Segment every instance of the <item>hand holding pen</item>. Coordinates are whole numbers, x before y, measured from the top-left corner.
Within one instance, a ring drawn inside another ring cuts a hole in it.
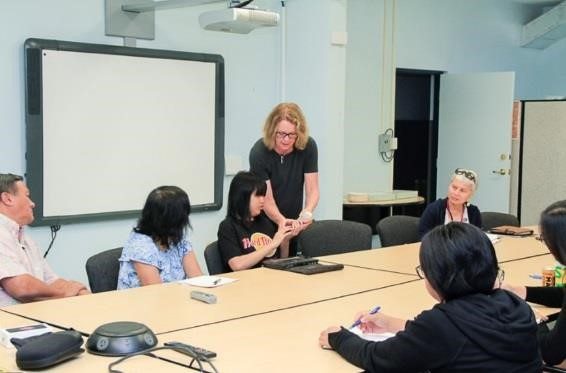
[[[368,313],[359,314],[357,320],[352,324],[352,328],[358,326],[363,333],[383,333],[385,332],[396,333],[401,330],[404,330],[407,320],[387,315],[380,312],[380,307],[375,307]]]
[[[358,317],[354,323],[350,326],[350,329],[354,328],[360,325],[362,323],[361,319],[362,321],[363,313],[362,315]],[[375,307],[369,311],[368,315],[373,315],[377,313],[378,313],[381,308],[380,306],[377,306]]]

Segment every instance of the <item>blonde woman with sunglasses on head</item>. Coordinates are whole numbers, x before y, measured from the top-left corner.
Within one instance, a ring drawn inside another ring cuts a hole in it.
[[[457,168],[452,175],[448,190],[447,197],[429,204],[421,216],[419,226],[419,235],[421,238],[428,232],[438,225],[443,225],[452,222],[458,222],[469,223],[479,228],[482,228],[481,214],[477,206],[468,203],[478,187],[478,174],[472,170],[461,168]]]

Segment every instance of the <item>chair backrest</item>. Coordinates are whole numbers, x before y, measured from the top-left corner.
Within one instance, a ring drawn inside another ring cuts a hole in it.
[[[482,226],[483,230],[488,230],[495,227],[500,226],[506,225],[513,226],[520,226],[520,223],[517,217],[511,214],[498,212],[481,212]]]
[[[207,268],[210,275],[214,275],[227,272],[222,259],[218,246],[218,242],[214,241],[206,246],[204,253],[204,256]]]
[[[315,221],[298,236],[298,251],[307,257],[314,257],[370,249],[372,241],[372,231],[370,226],[359,222],[338,220],[322,220]]]
[[[394,215],[383,218],[379,221],[376,226],[377,233],[379,236],[382,247],[385,247],[412,243],[420,241],[418,229],[420,218],[411,216],[401,215]]]
[[[121,247],[101,252],[90,257],[87,261],[85,266],[89,283],[90,289],[94,293],[116,290],[120,265],[119,261],[122,251],[122,247]]]

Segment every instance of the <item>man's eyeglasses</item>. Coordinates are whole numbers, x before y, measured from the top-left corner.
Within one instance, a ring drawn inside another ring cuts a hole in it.
[[[278,132],[277,130],[276,135],[278,139],[283,139],[288,138],[291,140],[295,140],[297,137],[297,133],[290,133],[279,131]]]
[[[415,268],[416,274],[420,277],[418,278],[424,279],[425,277],[424,273],[420,265],[416,267]]]
[[[474,172],[472,171],[460,168],[456,168],[454,172],[457,175],[461,175],[474,182],[475,184],[476,182],[476,177]]]

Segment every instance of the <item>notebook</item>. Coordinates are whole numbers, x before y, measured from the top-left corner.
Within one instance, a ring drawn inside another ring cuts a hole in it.
[[[376,342],[383,341],[392,337],[396,335],[393,333],[388,332],[378,333],[366,333],[362,332],[360,328],[357,325],[356,327],[350,328],[349,331],[368,341],[372,341]]]

